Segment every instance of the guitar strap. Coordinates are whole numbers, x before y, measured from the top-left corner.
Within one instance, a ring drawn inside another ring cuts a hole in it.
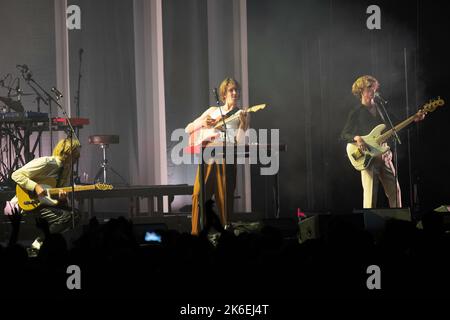
[[[61,187],[60,184],[62,179],[62,175],[64,170],[64,166],[63,166],[59,168],[57,173],[58,177],[57,178],[56,187]]]
[[[228,118],[242,109],[238,108],[235,108],[224,116],[226,117],[224,118]]]

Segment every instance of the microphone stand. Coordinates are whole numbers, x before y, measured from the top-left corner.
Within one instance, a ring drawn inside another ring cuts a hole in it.
[[[80,116],[80,85],[82,76],[81,72],[82,60],[82,54],[84,50],[81,48],[79,51],[79,67],[77,88],[77,92],[75,98],[74,98],[76,105],[76,117],[79,118]],[[78,160],[76,167],[77,178],[78,182],[80,180],[79,173],[79,162]],[[77,136],[79,137],[79,128],[77,128],[76,131]]]
[[[27,83],[41,100],[49,107],[49,111],[48,118],[49,123],[50,145],[50,149],[52,149],[53,145],[53,138],[52,117],[52,101],[59,105],[57,101],[44,89],[34,80],[31,74],[31,72],[27,72],[27,76],[23,70],[22,69],[22,75],[24,79],[25,79]],[[46,98],[43,97],[35,87],[35,86],[39,88],[44,94]],[[38,102],[38,108],[40,108],[39,103],[39,99]]]
[[[398,208],[399,203],[398,194],[398,162],[397,143],[401,145],[401,141],[387,111],[388,110],[384,107],[387,102],[380,98],[381,99],[376,99],[380,102],[376,105],[381,107],[385,115],[391,130],[392,130],[394,138],[393,140],[394,142],[394,151],[395,171],[394,175],[395,181],[396,194],[395,192],[396,199],[396,207]]]
[[[220,105],[220,101],[217,93],[217,89],[215,89],[214,92],[217,106],[218,106],[223,124],[224,130],[224,150],[223,154],[224,158],[222,174],[223,174],[223,178],[224,200],[224,217],[226,217],[227,221],[224,221],[225,227],[228,222],[229,217],[228,216],[228,208],[227,201],[228,203],[227,181],[227,165],[226,161],[227,157],[226,158],[227,152],[227,126],[225,120],[225,118]]]
[[[45,103],[45,100],[39,95],[37,95],[36,100],[35,98],[37,105],[37,112],[40,113],[40,102],[42,99]],[[40,158],[42,156],[41,143],[40,144],[41,137],[39,136],[38,153]]]
[[[75,228],[75,220],[74,222],[75,216],[74,208],[75,206],[75,188],[74,169],[73,148],[73,144],[74,136],[79,142],[79,140],[72,125],[71,121],[67,114],[66,110],[61,106],[58,101],[62,96],[63,95],[57,95],[56,93],[57,98],[56,100],[52,98],[52,99],[60,109],[62,112],[68,125],[68,129],[66,132],[70,139],[71,152],[70,153],[70,159],[71,177],[70,182],[72,191],[71,200],[72,227],[73,228]]]
[[[49,124],[50,140],[50,148],[51,150],[53,145],[52,142],[52,131],[51,122],[52,118],[51,113],[52,115],[51,99],[52,101],[51,95],[44,90],[33,78],[31,72],[27,69],[22,69],[21,72],[24,79],[29,87],[33,90],[36,95],[37,107],[37,112],[40,112],[40,101],[43,101],[45,105],[49,106],[48,120]],[[38,152],[39,156],[41,156],[41,135],[37,138],[39,139],[38,144],[39,145]],[[42,91],[46,97],[41,94]],[[38,90],[40,88],[41,92]]]
[[[409,202],[415,217],[420,205],[417,190],[419,177],[416,171],[416,176],[414,177],[415,183],[413,184],[412,166],[411,149],[411,139],[410,130],[407,130],[407,149],[408,163],[409,185]],[[408,73],[407,54],[407,50],[405,47],[403,51],[404,63],[405,89],[405,92],[406,116],[410,117],[409,108],[409,101],[408,78]]]
[[[80,49],[79,52],[79,63],[80,61],[79,67],[77,89],[77,93],[75,97],[76,109],[76,116],[79,117],[80,117],[80,85],[82,76],[81,71],[82,61],[82,57],[83,49]]]

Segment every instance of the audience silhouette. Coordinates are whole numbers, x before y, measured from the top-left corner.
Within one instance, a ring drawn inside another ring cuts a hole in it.
[[[423,298],[448,296],[449,270],[448,250],[450,246],[450,237],[445,231],[443,219],[438,213],[429,212],[423,216],[421,230],[411,222],[394,220],[387,221],[384,233],[379,241],[375,241],[371,234],[352,225],[337,215],[330,221],[327,233],[318,239],[311,239],[301,243],[295,239],[284,239],[279,229],[266,226],[255,232],[237,232],[222,227],[213,207],[213,202],[207,202],[206,207],[206,226],[198,236],[171,230],[160,231],[161,242],[144,243],[135,235],[132,221],[120,217],[101,224],[94,216],[85,227],[82,235],[71,244],[60,234],[50,233],[47,222],[41,218],[35,222],[44,235],[43,243],[36,257],[28,257],[26,248],[17,243],[21,220],[19,212],[15,212],[9,217],[11,222],[11,236],[6,247],[0,247],[0,271],[4,280],[2,285],[3,291],[9,294],[39,291],[41,297],[138,298],[172,299],[191,298],[195,299],[246,298],[331,298],[354,297],[360,298],[383,297],[403,298],[408,297]],[[81,290],[68,290],[66,283],[68,276],[67,267],[71,265],[79,266],[81,273]],[[381,271],[381,290],[368,290],[366,282],[370,275],[366,272],[369,265],[378,265]],[[216,236],[216,241],[210,241],[213,232]]]

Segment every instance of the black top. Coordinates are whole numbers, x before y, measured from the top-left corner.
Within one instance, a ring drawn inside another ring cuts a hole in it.
[[[354,142],[353,138],[358,135],[363,136],[369,134],[372,129],[376,126],[384,123],[384,122],[377,111],[375,116],[372,115],[367,107],[361,104],[350,112],[347,119],[346,123],[342,131],[341,135],[341,139],[345,140],[347,143]]]

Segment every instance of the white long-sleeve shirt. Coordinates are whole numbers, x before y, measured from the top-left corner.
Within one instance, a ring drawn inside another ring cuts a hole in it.
[[[11,177],[18,185],[25,189],[29,191],[34,191],[36,185],[41,183],[45,180],[49,178],[53,178],[57,181],[63,166],[63,163],[58,157],[50,156],[43,157],[37,158],[29,162],[25,165],[12,173]],[[59,186],[63,186],[67,184],[69,170],[61,177],[59,182]],[[15,197],[10,201],[13,203],[17,203],[17,198]]]

